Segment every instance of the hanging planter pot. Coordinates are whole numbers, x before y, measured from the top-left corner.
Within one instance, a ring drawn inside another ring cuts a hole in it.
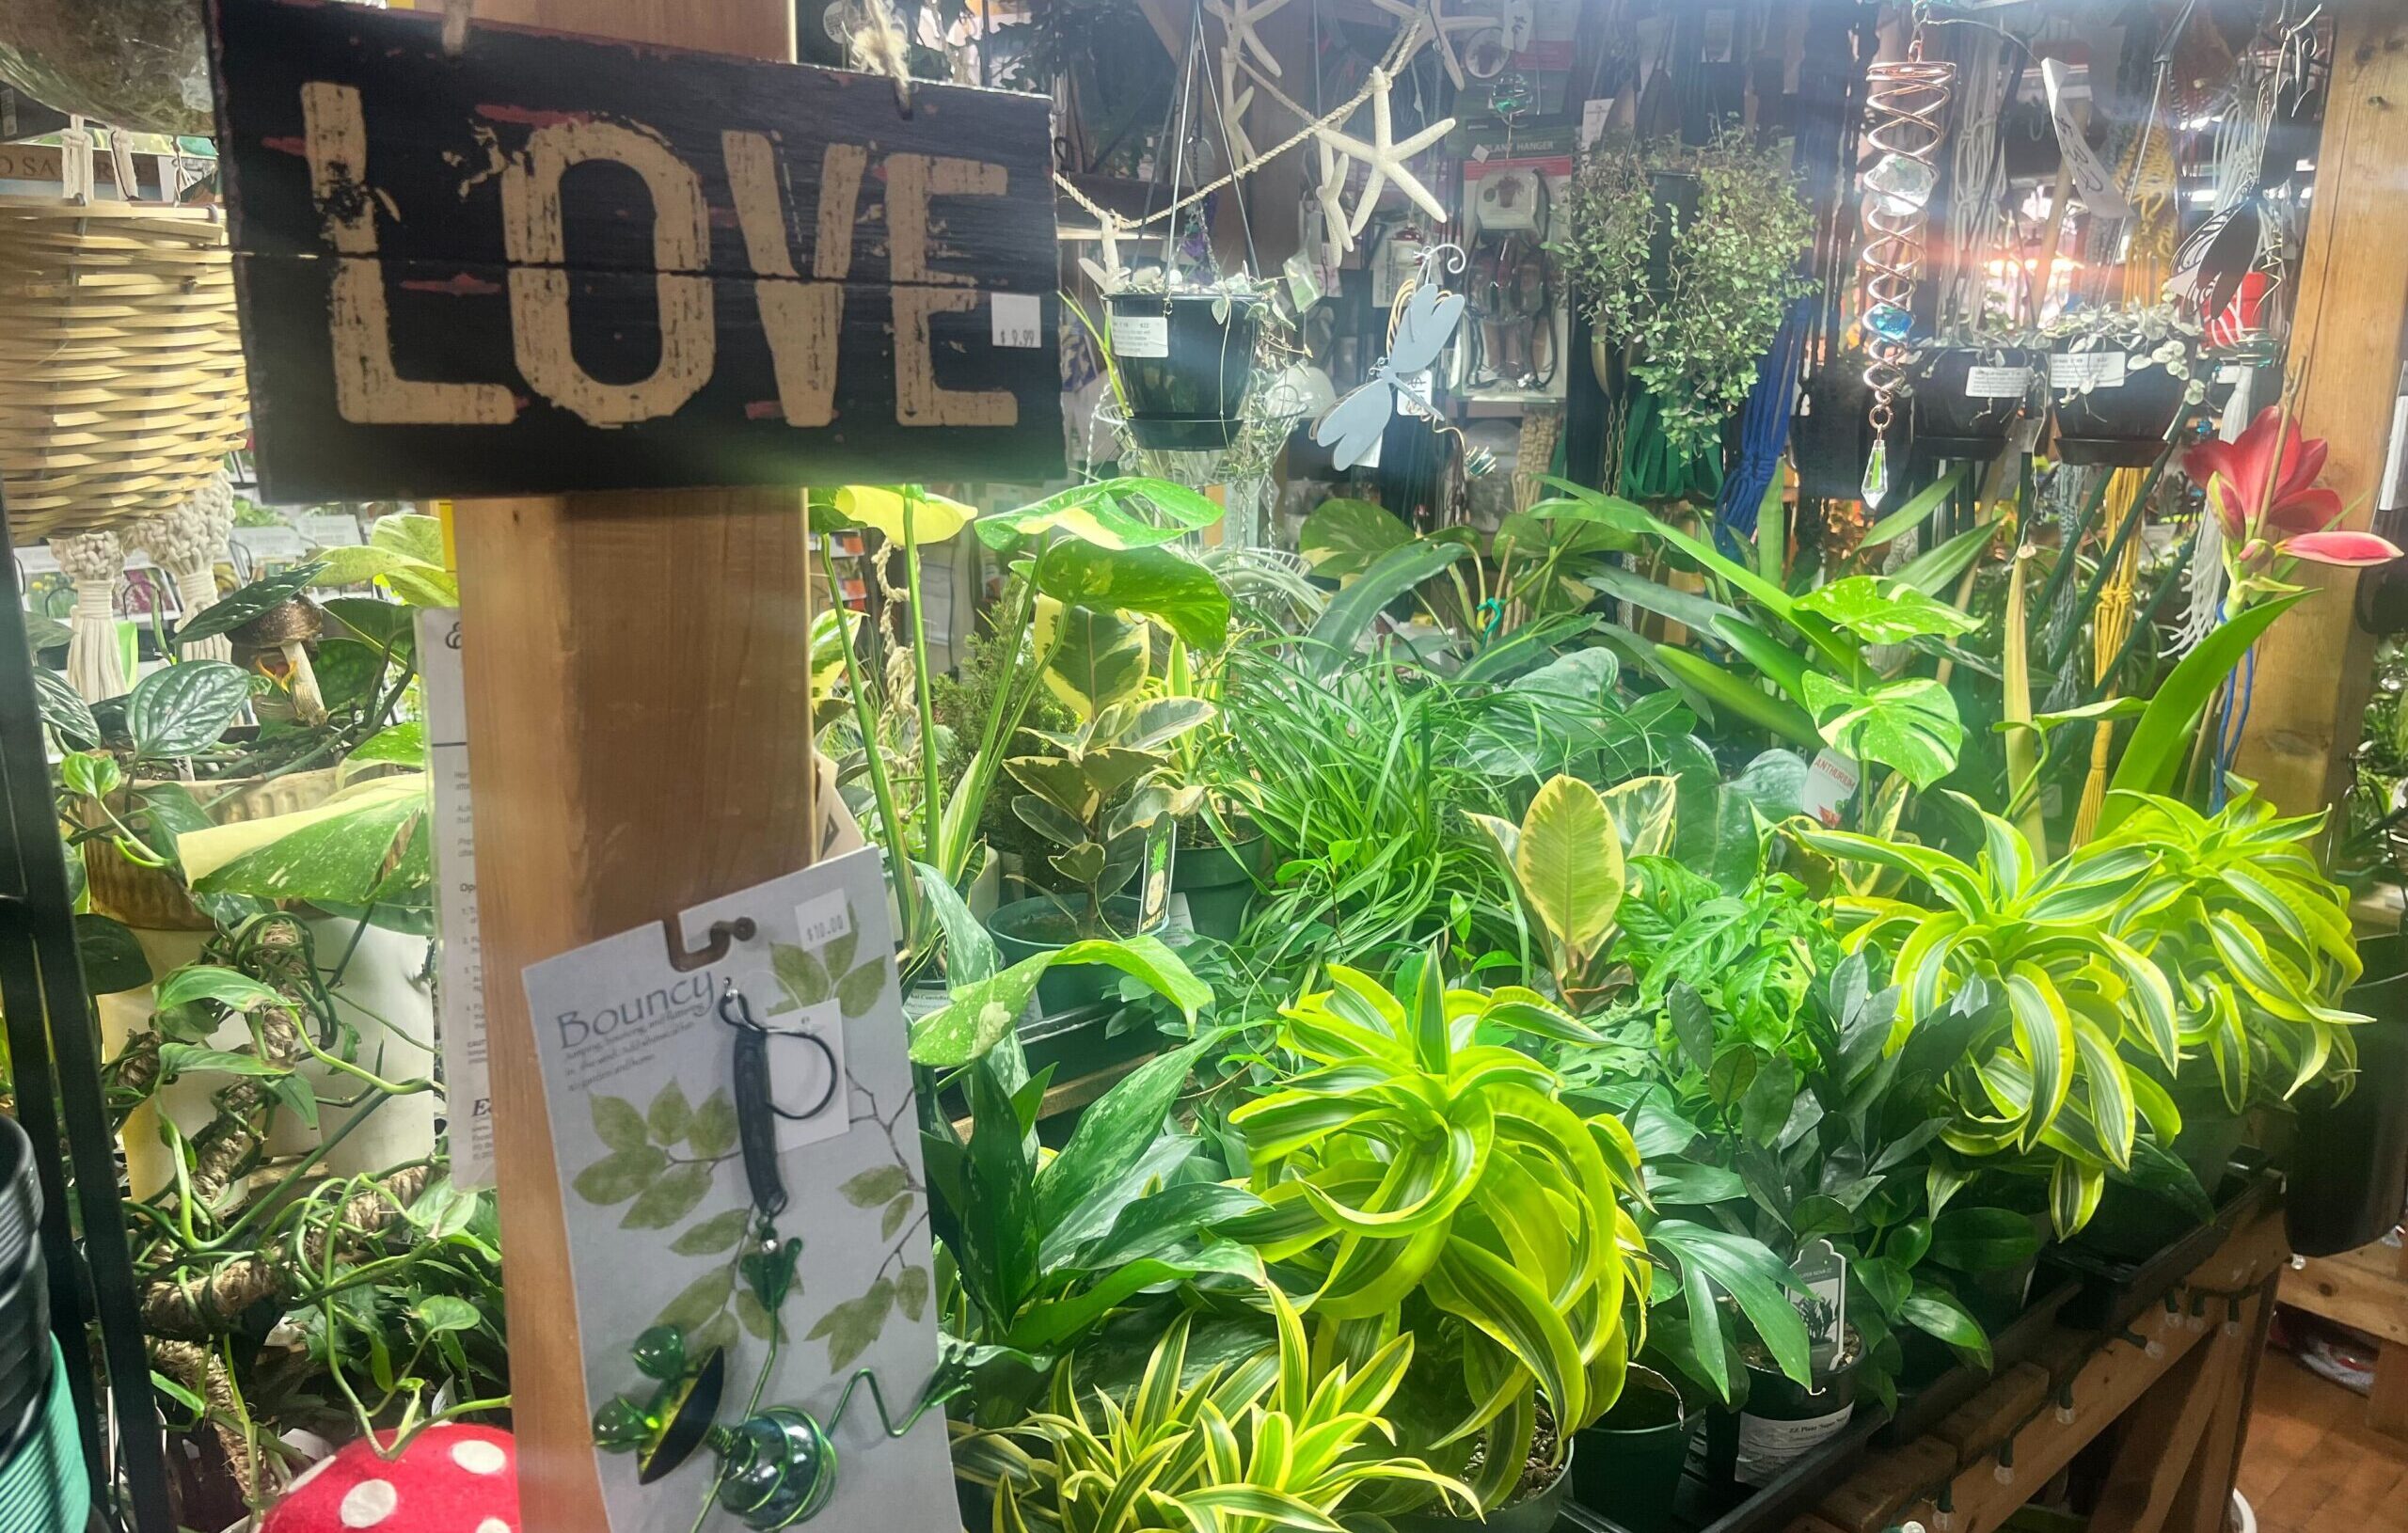
[[[1908,364],[1913,439],[1922,452],[1936,459],[1987,462],[2006,448],[2013,426],[2024,417],[2037,376],[2037,355],[2023,348],[1998,346],[1932,346],[1920,350]]]
[[[2352,1250],[2380,1239],[2397,1223],[2408,1188],[2408,938],[2390,936],[2361,943],[2366,972],[2343,1004],[2374,1019],[2351,1031],[2358,1051],[2358,1077],[2348,1098],[2303,1111],[2286,1185],[2286,1222],[2292,1249],[2302,1255],[2323,1256]]]
[[[1626,1533],[1667,1533],[1673,1525],[1673,1501],[1682,1475],[1690,1431],[1683,1399],[1671,1382],[1655,1370],[1634,1363],[1628,1367],[1618,1399],[1595,1424],[1576,1434],[1573,1492],[1580,1506],[1609,1514]]]
[[[1114,293],[1107,298],[1109,349],[1126,403],[1129,430],[1140,447],[1151,450],[1213,450],[1234,441],[1243,424],[1243,403],[1252,379],[1262,301],[1259,296],[1212,292],[1131,292]]]
[[[2052,351],[2049,384],[2053,399],[2058,452],[2064,463],[2117,466],[2147,466],[2166,450],[2167,438],[2183,405],[2187,384],[2160,366],[2135,367],[2147,355],[2112,350]]]
[[[1838,354],[1810,375],[1791,423],[1791,450],[1798,473],[1798,494],[1803,498],[1855,500],[1862,498],[1865,473],[1875,436],[1869,419],[1873,396],[1863,378],[1867,359],[1861,349]],[[1911,411],[1901,404],[1889,435],[1889,460],[1893,466],[1907,463],[1913,437]]]

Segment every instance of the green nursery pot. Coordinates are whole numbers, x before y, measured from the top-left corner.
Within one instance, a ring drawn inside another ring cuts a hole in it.
[[[1227,940],[1236,938],[1258,890],[1256,879],[1266,843],[1259,833],[1233,846],[1201,846],[1178,849],[1173,861],[1172,891],[1186,899],[1190,925],[1198,934]]]
[[[1388,1519],[1398,1533],[1467,1533],[1476,1528],[1481,1533],[1553,1533],[1573,1488],[1579,1438],[1566,1446],[1566,1465],[1550,1485],[1535,1493],[1489,1510],[1484,1519],[1455,1516],[1433,1509],[1398,1514]]]
[[[1666,1533],[1673,1525],[1672,1503],[1681,1479],[1688,1436],[1687,1412],[1677,1388],[1659,1372],[1635,1364],[1628,1367],[1620,1398],[1596,1423],[1576,1434],[1572,1481],[1575,1497],[1581,1506],[1608,1518],[1628,1533]]]
[[[82,1529],[90,1512],[89,1489],[64,1356],[52,1340],[52,1367],[47,1398],[24,1427],[17,1447],[0,1466],[0,1531]]]
[[[1037,896],[999,906],[988,925],[1006,966],[1070,945],[1081,939],[1074,920],[1052,897]],[[1039,977],[1037,995],[1042,1013],[1056,1016],[1100,1004],[1116,989],[1120,971],[1104,965],[1084,964],[1051,968]],[[1105,903],[1106,920],[1116,933],[1131,934],[1139,928],[1139,904],[1133,899],[1116,899]]]

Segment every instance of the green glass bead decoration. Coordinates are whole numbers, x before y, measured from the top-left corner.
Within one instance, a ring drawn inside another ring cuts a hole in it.
[[[649,1378],[662,1382],[676,1380],[687,1372],[688,1361],[683,1335],[677,1327],[657,1324],[642,1332],[630,1348],[630,1355],[640,1371]]]

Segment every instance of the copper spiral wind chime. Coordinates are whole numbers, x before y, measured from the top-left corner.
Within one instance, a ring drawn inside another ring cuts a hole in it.
[[[1873,397],[1869,419],[1876,435],[1863,476],[1862,498],[1868,509],[1877,509],[1888,491],[1887,434],[1894,416],[1894,397],[1905,383],[1914,292],[1923,270],[1928,204],[1937,185],[1936,151],[1944,135],[1939,118],[1951,97],[1955,65],[1924,60],[1920,14],[1904,59],[1873,63],[1868,69],[1865,138],[1878,156],[1861,178],[1865,198],[1862,218],[1867,236],[1860,257],[1861,320],[1869,362],[1862,376]]]

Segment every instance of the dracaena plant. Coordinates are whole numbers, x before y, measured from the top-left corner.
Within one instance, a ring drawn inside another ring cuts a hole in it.
[[[2019,1261],[2037,1248],[2030,1222],[2004,1209],[1935,1205],[1925,1152],[1947,1121],[1932,1105],[1927,1086],[1947,1065],[1944,1028],[1927,1028],[1891,1051],[1897,990],[1877,989],[1864,954],[1841,958],[1814,901],[1794,878],[1765,874],[1736,900],[1675,863],[1651,867],[1623,951],[1636,970],[1631,1003],[1597,1025],[1617,1042],[1606,1051],[1560,1050],[1566,1071],[1595,1079],[1591,1091],[1633,1121],[1658,1218],[1647,1230],[1650,1249],[1677,1280],[1657,1287],[1687,1301],[1649,1328],[1659,1358],[1729,1399],[1742,1320],[1775,1364],[1805,1383],[1810,1341],[1782,1289],[1796,1284],[1798,1264],[1826,1241],[1846,1264],[1848,1320],[1859,1335],[1869,1387],[1887,1399],[1903,1360],[1897,1335],[1911,1326],[1987,1360],[1987,1337],[1956,1291],[1967,1271]]]
[[[2147,1057],[2170,1072],[2179,1061],[2179,1031],[2174,988],[2147,951],[2153,935],[2117,919],[2154,866],[2147,847],[2091,845],[2042,868],[2020,829],[1957,798],[1982,829],[1981,848],[1971,861],[1942,850],[1797,824],[1792,832],[1808,846],[1835,859],[1894,868],[1909,877],[1899,896],[1836,895],[1830,904],[1852,950],[1877,944],[1890,956],[1900,996],[1895,1033],[1900,1039],[1941,1017],[1945,1003],[1972,980],[1998,988],[2006,1005],[1976,1014],[1964,1029],[1963,1052],[1941,1086],[1954,1116],[1941,1139],[1960,1154],[1978,1157],[2051,1149],[2051,1208],[2059,1234],[2073,1234],[2094,1212],[2109,1169],[2130,1173],[2143,1118],[2167,1142],[2180,1127],[2171,1098],[2135,1061]]]
[[[2119,918],[2150,935],[2152,955],[2177,987],[2186,1059],[2213,1079],[2230,1111],[2289,1098],[2321,1075],[2354,1071],[2356,1052],[2350,1028],[2368,1019],[2337,1004],[2361,972],[2344,888],[2326,877],[2312,850],[2324,815],[2283,816],[2252,791],[2244,791],[2214,815],[2203,815],[2175,798],[2130,794],[2125,819],[2097,846],[2147,849],[2156,863]]]
[[[1252,1163],[1251,1185],[1270,1208],[1230,1227],[1278,1267],[1312,1284],[1311,1313],[1343,1340],[1394,1330],[1409,1308],[1462,1351],[1455,1381],[1478,1381],[1457,1417],[1434,1429],[1426,1446],[1461,1457],[1476,1438],[1485,1443],[1476,1489],[1484,1507],[1510,1496],[1529,1452],[1540,1400],[1553,1416],[1560,1445],[1616,1398],[1634,1338],[1625,1333],[1625,1300],[1644,1298],[1648,1272],[1638,1225],[1624,1202],[1639,1197],[1637,1151],[1626,1130],[1608,1114],[1587,1119],[1563,1104],[1557,1072],[1501,1038],[1596,1040],[1592,1032],[1530,990],[1510,988],[1489,994],[1449,988],[1435,946],[1405,969],[1401,996],[1366,974],[1333,965],[1329,990],[1306,993],[1284,1012],[1278,1042],[1303,1064],[1229,1116]]]
[[[955,1430],[956,1473],[993,1492],[992,1533],[1342,1533],[1341,1517],[1368,1492],[1399,1485],[1474,1509],[1468,1488],[1390,1446],[1397,1433],[1385,1413],[1404,1380],[1417,1345],[1411,1333],[1394,1335],[1355,1367],[1340,1360],[1316,1369],[1297,1309],[1276,1288],[1266,1289],[1276,1330],[1272,1347],[1189,1378],[1191,1316],[1175,1319],[1149,1359],[1134,1389],[1124,1398],[1082,1387],[1076,1365],[1065,1364],[1054,1376],[1049,1409],[1003,1432]]]
[[[1528,928],[1539,940],[1558,997],[1576,1013],[1584,1013],[1609,993],[1615,983],[1610,953],[1619,931],[1615,916],[1626,893],[1626,860],[1662,851],[1672,834],[1673,780],[1661,777],[1635,779],[1604,793],[1578,778],[1560,774],[1542,785],[1518,826],[1500,817],[1475,813],[1466,815],[1486,836]]]
[[[2234,1109],[2246,1102],[2252,1072],[2273,1059],[2290,1073],[2289,1091],[2354,1059],[2345,1028],[2361,1019],[2333,1004],[2357,972],[2341,896],[2300,846],[2314,821],[2282,821],[2247,795],[2210,819],[2157,796],[2130,795],[2115,831],[2043,866],[2017,828],[1967,803],[1982,829],[1982,848],[1971,861],[1944,850],[1798,826],[1798,839],[1834,858],[1888,866],[1907,876],[1898,897],[1835,896],[1831,903],[1853,948],[1877,943],[1891,957],[1901,992],[1898,1035],[1928,1025],[1948,998],[1972,984],[1999,993],[2004,1004],[1971,1016],[1951,1041],[1962,1053],[1941,1086],[1955,1117],[1941,1138],[1947,1150],[1971,1158],[2047,1154],[2052,1217],[2063,1236],[2089,1221],[2110,1174],[2195,1196],[2197,1189],[2166,1150],[2182,1125],[2168,1085],[2190,1051],[2208,1054]]]

